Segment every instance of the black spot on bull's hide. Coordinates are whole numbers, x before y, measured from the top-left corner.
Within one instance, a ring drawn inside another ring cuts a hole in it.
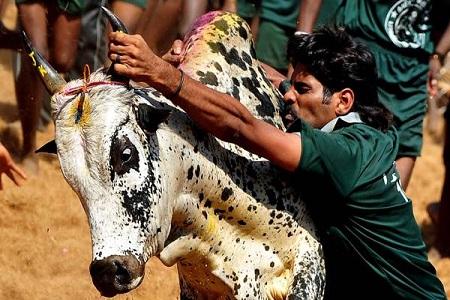
[[[222,55],[227,63],[231,65],[233,64],[244,70],[244,71],[248,69],[247,66],[244,61],[240,56],[238,52],[235,48],[233,48],[228,52],[226,48],[223,43],[219,42],[208,42],[208,44],[210,48],[213,53],[218,53]]]
[[[221,200],[226,201],[233,195],[233,189],[231,188],[225,187],[222,192],[221,196]]]
[[[123,200],[122,206],[123,206],[130,217],[133,223],[139,223],[141,228],[144,229],[146,228],[150,217],[151,209],[150,211],[149,192],[150,188],[147,184],[139,190],[124,191],[122,192]],[[153,180],[150,179],[152,183]]]
[[[245,40],[248,38],[248,34],[246,29],[241,25],[240,27],[239,25],[238,31],[240,36]]]
[[[197,74],[199,77],[200,82],[201,82],[206,85],[214,86],[218,86],[218,81],[217,76],[213,73],[209,71],[205,73],[201,72],[203,71],[198,71]]]
[[[260,87],[260,83],[259,83],[256,77],[250,78],[247,77],[242,79],[243,84],[250,92],[256,96],[256,97],[260,102],[260,104],[256,107],[256,111],[257,109],[259,115],[264,116],[274,116],[275,112],[275,109],[268,94],[264,91],[259,91],[258,87]]]
[[[223,32],[227,35],[229,34],[229,29],[230,29],[228,24],[226,20],[222,19],[221,19],[217,21],[212,24],[219,30]]]
[[[190,166],[188,170],[188,172],[187,179],[190,180],[193,178],[194,168],[193,166]]]
[[[243,51],[242,52],[242,57],[245,62],[250,65],[252,64],[252,58],[247,52]]]

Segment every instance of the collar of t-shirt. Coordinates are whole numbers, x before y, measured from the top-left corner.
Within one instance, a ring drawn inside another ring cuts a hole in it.
[[[347,124],[362,123],[363,123],[358,112],[351,112],[343,116],[340,116],[332,120],[325,125],[321,128],[321,131],[329,133],[336,129],[338,128],[336,127],[343,127],[341,126],[337,126],[338,122],[343,122]]]

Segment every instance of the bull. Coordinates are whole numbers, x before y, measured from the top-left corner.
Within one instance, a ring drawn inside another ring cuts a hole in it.
[[[143,280],[145,264],[151,256],[157,256],[167,266],[178,265],[182,299],[319,299],[323,297],[325,272],[321,245],[309,213],[288,175],[271,165],[268,161],[249,153],[235,145],[223,142],[197,128],[183,111],[176,107],[153,87],[143,88],[115,74],[113,68],[101,69],[82,79],[66,82],[33,47],[25,37],[27,50],[52,97],[52,115],[55,125],[55,147],[44,146],[48,152],[51,147],[57,152],[63,175],[80,199],[90,225],[93,257],[90,269],[93,282],[102,295],[109,297],[135,289]],[[259,117],[279,127],[283,127],[279,113],[280,95],[269,82],[255,58],[249,26],[234,14],[212,12],[200,18],[186,38],[183,57],[179,67],[188,75],[219,91],[233,95]],[[127,32],[120,21],[108,10],[104,9],[114,29]]]

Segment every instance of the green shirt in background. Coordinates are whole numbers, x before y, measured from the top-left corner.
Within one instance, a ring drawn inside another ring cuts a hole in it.
[[[287,56],[287,44],[290,37],[294,34],[296,27],[296,22],[298,17],[300,0],[286,0],[282,1],[270,0],[237,0],[237,13],[249,22],[255,15],[260,17],[258,33],[255,45],[256,55],[259,60],[275,68],[282,73],[286,73],[289,64]]]
[[[70,15],[75,16],[81,16],[84,10],[85,5],[85,1],[83,0],[59,0],[55,1],[43,1],[48,5],[52,5],[56,3],[58,8],[62,11]],[[15,0],[16,4],[20,4],[38,2],[35,0]],[[49,3],[51,2],[52,4]]]
[[[419,228],[414,219],[411,202],[404,193],[400,185],[399,176],[394,163],[397,151],[396,135],[386,134],[362,123],[348,123],[339,119],[333,131],[329,133],[312,128],[300,120],[289,128],[289,132],[299,132],[302,139],[302,156],[297,172],[297,179],[304,199],[309,206],[320,229],[326,259],[327,275],[327,299],[379,299],[383,300],[398,299],[446,299],[444,289],[427,257],[425,246]]]
[[[244,0],[237,0],[237,10],[239,15],[245,18],[251,18],[259,13],[259,16],[263,19],[269,20],[276,24],[294,29],[296,28],[296,23],[299,12],[299,0],[259,0],[254,1]]]
[[[422,144],[422,122],[426,110],[428,65],[429,57],[433,50],[433,44],[431,40],[431,0],[330,0],[324,1],[318,19],[317,25],[331,24],[345,27],[347,32],[354,38],[367,45],[374,55],[379,76],[378,88],[380,101],[394,114],[394,120],[400,140],[398,157],[407,156],[419,156]]]

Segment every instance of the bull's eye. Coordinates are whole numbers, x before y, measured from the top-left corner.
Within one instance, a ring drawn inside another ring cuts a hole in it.
[[[124,136],[114,138],[111,147],[110,157],[111,167],[111,179],[113,180],[116,174],[118,175],[122,175],[129,172],[132,168],[138,172],[139,172],[139,157],[138,152],[134,144],[130,141],[128,137]]]
[[[127,148],[122,151],[121,158],[122,162],[127,162],[132,156],[132,152],[130,148]]]

